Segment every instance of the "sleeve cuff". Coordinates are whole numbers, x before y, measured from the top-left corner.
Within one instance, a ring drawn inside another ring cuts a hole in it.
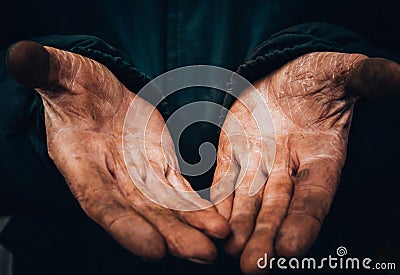
[[[251,82],[254,82],[267,75],[292,60],[310,52],[325,51],[346,52],[348,47],[343,47],[346,45],[358,44],[363,39],[356,34],[348,30],[333,25],[322,23],[308,23],[306,24],[298,25],[288,28],[273,35],[267,40],[257,47],[250,55],[245,63],[238,68],[237,73],[243,76]]]
[[[79,54],[97,61],[101,63],[105,66],[130,90],[134,92],[138,91],[151,80],[148,77],[138,71],[126,55],[105,42],[99,38],[93,36],[83,35],[74,35],[60,36],[56,35],[56,36],[43,37],[36,40],[38,42],[44,45],[55,47],[64,50]]]

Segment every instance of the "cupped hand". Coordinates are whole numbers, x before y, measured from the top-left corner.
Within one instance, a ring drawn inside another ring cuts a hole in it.
[[[173,143],[165,126],[163,118],[153,106],[130,91],[103,65],[91,59],[72,53],[26,41],[22,41],[12,46],[8,52],[7,65],[9,73],[20,83],[33,88],[40,94],[44,105],[48,152],[55,164],[66,180],[72,192],[87,215],[109,232],[120,244],[137,255],[151,259],[160,259],[167,251],[176,256],[203,263],[213,261],[216,257],[216,249],[209,237],[224,238],[229,232],[228,223],[209,203],[198,196],[191,196],[189,201],[180,191],[176,193],[174,199],[178,209],[195,205],[202,210],[194,211],[171,210],[157,204],[156,201],[163,201],[163,186],[191,191],[189,183],[180,175],[176,159]],[[133,121],[124,125],[124,120],[129,109],[134,111]],[[138,189],[139,185],[143,187],[149,186],[152,200]]]
[[[246,273],[255,273],[266,272],[257,267],[257,260],[267,253],[269,258],[275,255],[288,257],[304,255],[314,242],[332,202],[346,157],[346,148],[354,104],[360,95],[378,99],[400,93],[400,66],[388,60],[376,58],[368,58],[364,55],[327,52],[318,52],[305,55],[293,60],[256,83],[255,90],[248,90],[241,95],[231,108],[222,128],[219,145],[212,198],[217,201],[221,198],[220,190],[236,188],[234,194],[227,197],[216,205],[217,209],[230,223],[232,232],[224,247],[229,254],[241,255],[241,268]],[[270,117],[274,123],[267,125]]]

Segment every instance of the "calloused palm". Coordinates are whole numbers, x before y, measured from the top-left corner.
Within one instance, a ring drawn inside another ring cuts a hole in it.
[[[72,192],[87,215],[103,227],[122,245],[134,253],[147,258],[160,259],[167,251],[177,256],[200,262],[210,262],[216,258],[216,249],[211,241],[206,235],[223,239],[229,232],[228,223],[210,204],[199,197],[191,197],[190,201],[176,192],[175,201],[181,205],[195,204],[202,205],[204,209],[199,211],[174,211],[154,203],[137,188],[138,184],[176,187],[191,190],[190,185],[179,173],[173,143],[167,130],[164,129],[164,120],[154,107],[130,91],[103,65],[91,59],[72,53],[26,41],[22,41],[11,47],[7,59],[9,72],[18,82],[35,88],[42,98],[44,105],[48,150],[50,156],[66,180]],[[129,108],[134,109],[136,113],[135,120],[124,126],[124,121]],[[155,198],[163,199],[163,188],[150,190]],[[130,156],[124,161],[124,153]],[[128,168],[135,172],[129,174]],[[125,152],[122,143],[126,143]]]
[[[259,81],[255,85],[256,90],[249,90],[242,94],[232,107],[223,126],[219,144],[218,161],[214,179],[214,191],[212,197],[219,199],[218,186],[236,186],[235,192],[217,205],[217,210],[230,221],[232,233],[224,246],[229,254],[241,254],[241,268],[246,273],[266,272],[257,268],[257,260],[266,253],[270,256],[277,254],[281,256],[300,256],[306,253],[317,237],[322,223],[331,205],[345,160],[347,143],[354,104],[358,96],[383,97],[400,93],[400,66],[388,60],[376,58],[372,59],[360,54],[349,54],[329,52],[317,52],[302,56],[290,62]],[[273,128],[266,125],[268,110],[272,118]],[[239,132],[231,125],[241,125],[243,131]],[[274,140],[276,151],[271,145]]]

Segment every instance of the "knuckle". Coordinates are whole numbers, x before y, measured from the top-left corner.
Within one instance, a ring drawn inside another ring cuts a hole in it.
[[[263,198],[263,206],[274,207],[286,207],[290,200],[290,194],[282,193],[284,194],[280,193],[279,194],[275,194],[265,195]]]

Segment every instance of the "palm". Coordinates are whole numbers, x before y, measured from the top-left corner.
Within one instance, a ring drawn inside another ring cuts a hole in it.
[[[264,255],[298,256],[305,254],[317,237],[322,222],[329,209],[334,196],[346,155],[347,140],[355,101],[354,91],[370,95],[373,88],[365,85],[360,80],[361,73],[375,75],[378,67],[361,67],[364,61],[370,62],[366,56],[355,54],[327,53],[311,53],[295,59],[255,84],[256,90],[249,90],[243,93],[231,108],[223,126],[219,144],[218,161],[213,184],[235,185],[235,194],[227,197],[217,205],[218,211],[230,221],[232,233],[226,244],[226,251],[231,254],[241,254],[241,267],[247,273],[263,272],[256,267],[257,260]],[[395,63],[380,59],[373,60],[390,68],[385,71],[387,79],[381,78],[382,83],[390,82],[385,87],[393,86],[385,91],[389,94],[398,89],[399,67]],[[273,129],[268,124],[268,109],[273,123]],[[214,198],[219,199],[218,191],[222,188],[215,188]],[[396,73],[387,73],[394,68]],[[368,83],[375,83],[372,77]],[[243,130],[238,132],[238,124]]]
[[[170,210],[153,202],[141,192],[137,186],[149,186],[153,201],[163,201],[163,186],[175,187],[191,190],[187,181],[179,174],[173,144],[168,132],[164,129],[164,120],[154,107],[128,90],[108,69],[96,61],[74,54],[28,42],[21,42],[11,48],[8,55],[9,72],[22,83],[40,83],[38,91],[44,103],[47,138],[49,154],[67,182],[72,192],[86,213],[106,230],[121,244],[134,253],[147,258],[160,258],[168,251],[177,256],[200,262],[209,262],[216,258],[216,249],[207,235],[222,239],[229,231],[227,223],[210,205],[199,197],[183,198],[178,191],[174,198],[177,204],[187,207],[194,204],[205,210],[187,212]],[[28,62],[32,56],[42,56],[39,61],[50,67],[49,74],[32,79],[35,64]],[[133,110],[134,116],[131,121],[124,125],[128,110]]]

